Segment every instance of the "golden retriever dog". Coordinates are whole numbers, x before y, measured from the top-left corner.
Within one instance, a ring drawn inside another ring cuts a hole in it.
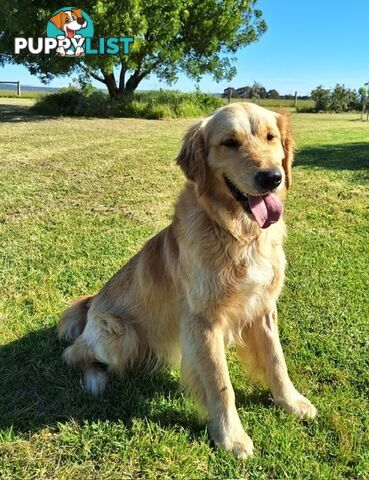
[[[290,187],[294,144],[291,135],[289,118],[249,103],[234,103],[226,106],[192,127],[185,136],[177,161],[188,180],[176,203],[172,223],[154,237],[93,296],[80,298],[64,313],[58,325],[59,337],[73,344],[65,350],[64,357],[67,363],[83,370],[85,390],[93,394],[103,393],[111,371],[119,374],[162,361],[174,362],[180,360],[182,379],[206,408],[209,416],[209,430],[214,441],[241,459],[253,454],[253,443],[242,427],[235,405],[235,397],[227,367],[226,348],[231,344],[235,345],[240,361],[246,370],[264,379],[277,405],[301,418],[314,418],[316,410],[312,403],[297,391],[289,377],[278,333],[276,303],[282,288],[286,262],[282,244],[286,234],[283,211],[286,192]]]

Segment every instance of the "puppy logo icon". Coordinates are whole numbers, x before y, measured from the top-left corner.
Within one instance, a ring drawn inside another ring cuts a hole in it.
[[[34,38],[15,37],[14,42],[14,50],[15,54],[19,54],[25,50],[35,55],[40,53],[49,54],[55,51],[57,55],[64,57],[80,57],[86,55],[117,55],[121,53],[124,55],[129,55],[130,45],[134,43],[134,38],[130,36],[120,37],[108,37],[100,36],[94,39],[94,28],[93,23],[89,15],[83,10],[73,7],[65,7],[58,10],[48,17],[47,28],[47,36]]]
[[[65,7],[54,13],[49,19],[47,27],[47,37],[52,38],[56,38],[58,41],[58,47],[56,51],[59,56],[78,57],[85,55],[85,50],[84,45],[86,38],[93,38],[93,24],[91,19],[83,10],[72,7]]]

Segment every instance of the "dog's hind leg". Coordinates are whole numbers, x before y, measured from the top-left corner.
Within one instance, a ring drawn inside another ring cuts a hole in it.
[[[85,390],[90,393],[97,395],[103,392],[108,382],[109,372],[113,372],[122,374],[135,363],[141,359],[142,346],[137,332],[128,319],[126,320],[115,316],[109,313],[102,313],[97,311],[92,307],[88,313],[87,323],[82,333],[77,339],[74,344],[67,348],[64,353],[64,358],[67,364],[74,367],[82,370],[84,375],[83,385]]]
[[[57,328],[59,338],[68,342],[73,342],[82,334],[87,322],[87,316],[93,297],[91,296],[82,296],[75,300],[67,310],[63,314],[58,323]]]
[[[83,373],[83,386],[85,391],[94,395],[98,395],[104,392],[105,389],[108,382],[108,374],[106,366],[98,362],[93,353],[81,336],[80,336],[73,345],[69,346],[64,352],[63,357],[67,364],[75,368],[81,369]]]

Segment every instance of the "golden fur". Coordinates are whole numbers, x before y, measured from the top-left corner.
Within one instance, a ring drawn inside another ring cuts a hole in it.
[[[182,381],[195,392],[209,413],[211,435],[218,444],[241,458],[252,454],[252,441],[244,431],[237,413],[224,350],[229,343],[235,343],[240,360],[253,373],[263,377],[270,388],[276,403],[301,417],[315,417],[315,407],[296,390],[289,378],[278,335],[276,304],[284,280],[285,258],[282,245],[286,232],[283,218],[266,229],[261,229],[253,218],[232,195],[224,180],[225,174],[241,191],[251,195],[260,194],[254,180],[257,172],[270,168],[280,169],[284,180],[274,191],[284,202],[286,191],[291,185],[291,168],[293,157],[293,142],[288,118],[252,104],[234,103],[216,111],[213,115],[192,127],[186,135],[177,161],[188,180],[176,204],[172,223],[147,242],[141,251],[108,281],[97,295],[80,299],[65,312],[58,325],[59,336],[74,343],[66,349],[64,356],[68,363],[84,370],[84,388],[94,394],[102,393],[108,379],[106,370],[123,374],[129,368],[136,368],[162,360],[171,362],[181,359]],[[223,144],[230,137],[238,143],[235,149]]]

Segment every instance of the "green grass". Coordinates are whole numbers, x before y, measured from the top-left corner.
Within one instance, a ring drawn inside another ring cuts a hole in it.
[[[31,117],[13,100],[0,124],[1,193],[0,214],[1,257],[0,338],[0,475],[1,479],[226,479],[230,478],[312,480],[367,479],[369,469],[368,416],[369,248],[368,238],[369,166],[368,123],[357,121],[358,115],[293,115],[298,151],[294,172],[294,184],[287,203],[288,240],[286,250],[289,263],[286,285],[279,303],[282,342],[293,381],[320,409],[315,422],[300,422],[274,406],[266,390],[252,385],[243,374],[231,350],[229,357],[240,417],[256,448],[255,457],[244,463],[213,447],[192,403],[180,392],[178,370],[165,370],[150,378],[136,377],[113,381],[104,396],[94,400],[81,391],[78,373],[69,370],[61,363],[62,346],[56,338],[55,327],[59,314],[74,296],[95,291],[151,236],[171,220],[172,206],[183,181],[174,161],[182,134],[192,120],[158,121],[123,119],[50,119]]]

